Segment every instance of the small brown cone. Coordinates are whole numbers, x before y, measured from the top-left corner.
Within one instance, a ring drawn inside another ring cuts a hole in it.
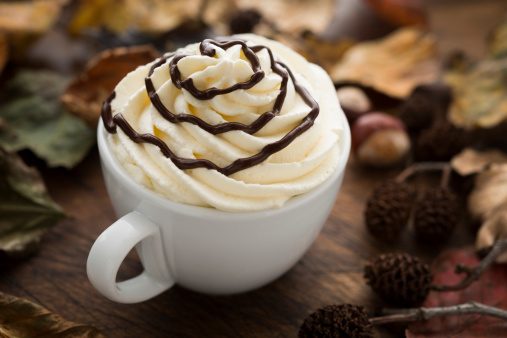
[[[418,258],[405,254],[399,254],[392,253],[381,255],[365,266],[364,274],[367,284],[371,286],[373,290],[385,299],[399,305],[410,306],[416,305],[422,303],[430,291],[433,276],[427,264],[421,262]]]
[[[323,308],[319,309],[307,317],[300,328],[298,338],[331,337],[373,337],[373,331],[372,326],[368,319],[368,314],[364,307],[350,304],[342,304],[338,305],[330,305]]]
[[[371,234],[379,238],[386,240],[391,240],[397,237],[401,231],[407,224],[414,196],[413,190],[407,184],[394,181],[388,181],[375,188],[367,202],[365,213],[365,219],[366,225]]]

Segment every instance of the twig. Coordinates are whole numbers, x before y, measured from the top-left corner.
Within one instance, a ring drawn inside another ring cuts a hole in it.
[[[389,309],[384,312],[389,314],[387,315],[368,319],[372,325],[377,325],[394,322],[401,322],[425,320],[435,317],[440,317],[444,316],[470,314],[478,314],[496,317],[507,320],[507,311],[494,307],[475,302],[469,302],[463,304],[445,307],[424,308],[424,307],[413,309]]]
[[[460,274],[464,272],[467,276],[456,285],[432,285],[432,290],[439,291],[453,291],[463,289],[467,287],[475,281],[479,279],[481,275],[489,266],[493,264],[497,257],[507,249],[507,238],[502,240],[498,241],[492,246],[491,251],[487,255],[476,267],[472,267],[466,266],[460,264],[456,266],[455,273]]]
[[[395,179],[396,182],[402,182],[414,174],[420,172],[429,171],[444,170],[449,163],[447,162],[419,162],[413,164],[402,171]]]
[[[450,164],[448,164],[444,167],[443,171],[440,184],[440,187],[446,189],[444,188],[448,188],[451,175],[452,171],[452,168]]]

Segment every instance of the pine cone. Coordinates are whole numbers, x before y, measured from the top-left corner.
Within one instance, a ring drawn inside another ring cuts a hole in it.
[[[343,304],[339,305],[330,305],[318,310],[305,319],[299,331],[298,338],[328,337],[373,337],[373,331],[372,326],[368,319],[368,314],[364,307],[350,304]]]
[[[456,127],[447,121],[439,121],[433,125],[430,129],[424,130],[420,135],[415,146],[415,155],[418,161],[447,161],[462,150],[466,145],[466,134],[464,130]]]
[[[457,222],[459,217],[459,206],[457,197],[451,190],[438,187],[427,191],[422,201],[416,204],[414,214],[414,225],[415,229],[420,236],[425,239],[434,241],[439,240],[443,240],[449,237]]]
[[[397,254],[391,253],[378,256],[375,260],[365,266],[364,277],[373,290],[387,300],[400,305],[409,306],[420,304],[426,297],[429,293],[433,276],[427,264],[425,264],[418,259],[407,254]]]
[[[395,238],[407,224],[414,196],[413,192],[409,185],[393,181],[387,181],[374,189],[370,197],[367,202],[365,213],[365,219],[368,230],[376,237],[386,240],[391,240]]]
[[[232,34],[251,33],[255,27],[262,19],[262,15],[258,11],[252,9],[244,10],[237,11],[228,24]]]

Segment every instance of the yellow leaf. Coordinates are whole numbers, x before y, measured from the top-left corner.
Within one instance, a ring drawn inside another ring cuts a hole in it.
[[[435,38],[430,34],[415,28],[402,28],[382,39],[369,42],[358,43],[345,52],[341,61],[331,71],[331,77],[335,83],[354,83],[373,88],[378,91],[394,98],[406,98],[417,85],[433,83],[438,79],[440,66],[437,56]]]

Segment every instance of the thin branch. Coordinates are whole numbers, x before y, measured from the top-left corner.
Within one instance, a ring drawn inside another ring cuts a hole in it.
[[[396,182],[402,182],[404,181],[414,174],[419,172],[444,170],[449,163],[447,162],[419,162],[413,164],[402,171],[395,179]]]
[[[465,273],[466,277],[457,284],[455,285],[432,285],[432,290],[439,291],[452,291],[464,289],[474,282],[478,280],[483,272],[492,265],[498,256],[504,252],[507,248],[507,239],[502,239],[504,240],[497,241],[492,247],[490,252],[481,261],[476,267],[472,267],[466,266],[460,264],[456,266],[455,273],[458,274]]]
[[[444,188],[448,188],[452,171],[452,168],[450,164],[447,164],[443,170],[443,171],[440,183],[440,187],[446,189]]]
[[[399,310],[389,309],[384,311],[391,314],[370,319],[371,325],[377,325],[394,322],[401,322],[425,320],[435,317],[449,316],[451,315],[478,314],[496,317],[507,320],[507,311],[494,307],[475,302],[469,302],[463,304],[445,307],[424,308],[424,307],[413,309],[403,309]]]

